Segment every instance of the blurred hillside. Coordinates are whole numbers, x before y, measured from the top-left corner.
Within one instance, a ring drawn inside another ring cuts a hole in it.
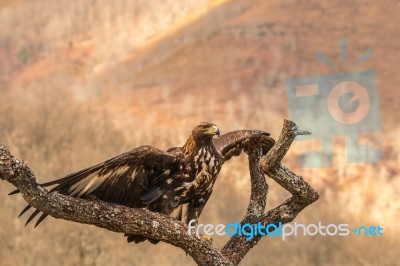
[[[213,121],[225,132],[242,128],[266,129],[277,137],[284,118],[288,117],[286,79],[373,68],[377,74],[383,128],[379,132],[363,134],[359,141],[379,147],[384,158],[377,164],[347,164],[346,159],[346,138],[338,137],[333,139],[334,158],[333,167],[328,169],[303,169],[298,166],[296,156],[305,150],[322,146],[319,141],[295,142],[285,162],[320,191],[321,199],[301,213],[296,221],[306,223],[348,223],[352,225],[380,225],[384,227],[384,237],[297,237],[284,242],[274,239],[265,239],[243,260],[243,265],[285,264],[334,265],[394,265],[398,261],[393,246],[399,246],[398,227],[400,204],[400,157],[399,120],[400,92],[395,88],[400,82],[397,68],[400,51],[399,21],[400,5],[399,1],[273,1],[217,0],[187,1],[105,1],[97,0],[67,1],[8,1],[0,0],[0,82],[1,86],[0,125],[0,140],[17,156],[26,161],[43,182],[54,179],[140,145],[149,144],[162,148],[183,144],[192,127],[200,121]],[[2,217],[0,231],[0,265],[109,265],[147,265],[156,264],[177,265],[194,264],[182,251],[165,244],[126,245],[123,236],[88,226],[48,218],[38,229],[24,228],[24,221],[15,219],[24,205],[23,198],[5,196],[13,187],[4,183],[0,188]],[[246,158],[242,156],[225,165],[201,219],[203,223],[228,223],[240,219],[246,210],[246,202],[249,196],[249,184]],[[315,59],[315,52],[323,52],[335,65],[340,66],[339,39],[349,41],[345,66],[332,70]],[[275,206],[290,195],[270,181],[269,207]],[[355,68],[350,65],[368,49],[373,50],[373,56]],[[225,238],[215,238],[214,243],[223,245]]]

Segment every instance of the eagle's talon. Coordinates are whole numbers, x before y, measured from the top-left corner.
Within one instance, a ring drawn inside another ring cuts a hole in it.
[[[213,238],[209,236],[203,235],[202,234],[202,238],[207,241],[211,243],[213,242]]]

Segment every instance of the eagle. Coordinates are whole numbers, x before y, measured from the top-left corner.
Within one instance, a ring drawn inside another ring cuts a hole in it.
[[[196,223],[211,194],[215,182],[223,164],[234,156],[240,155],[242,151],[248,152],[250,144],[258,145],[265,154],[274,145],[274,141],[268,132],[257,130],[238,130],[220,136],[220,129],[213,123],[203,122],[193,128],[185,144],[181,147],[174,147],[164,151],[151,146],[141,146],[79,171],[73,173],[56,180],[41,184],[45,187],[51,187],[50,192],[56,192],[73,197],[88,199],[96,199],[133,208],[144,208],[170,216],[187,224],[194,219]],[[125,235],[128,241],[137,243],[148,240],[155,245],[159,240],[150,239],[140,235]],[[35,209],[28,219],[26,225],[32,221],[41,211]],[[39,225],[49,214],[43,212],[36,222],[35,227]],[[20,217],[33,206],[29,205],[21,211]],[[19,193],[18,189],[9,194]]]

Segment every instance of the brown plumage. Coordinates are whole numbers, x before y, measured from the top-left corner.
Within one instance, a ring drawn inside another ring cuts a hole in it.
[[[202,123],[193,129],[186,142],[182,147],[169,148],[166,152],[150,146],[142,146],[85,169],[79,171],[57,180],[42,184],[46,187],[52,187],[49,191],[80,198],[95,198],[111,203],[115,203],[134,208],[140,208],[145,207],[152,211],[159,212],[183,221],[187,223],[193,219],[197,221],[204,207],[212,192],[213,186],[224,162],[246,150],[250,145],[260,145],[265,153],[273,146],[274,140],[269,137],[269,133],[257,130],[241,130],[228,133],[217,138],[212,138],[220,133],[216,125],[209,123]],[[144,236],[134,235],[127,235],[127,241],[136,243],[146,240]],[[28,219],[27,224],[33,220],[41,211],[35,210]],[[36,222],[35,227],[41,223],[48,215],[44,212]],[[20,216],[30,209],[30,204],[21,212]],[[159,241],[148,239],[154,244]],[[9,194],[14,194],[20,192],[17,190]]]

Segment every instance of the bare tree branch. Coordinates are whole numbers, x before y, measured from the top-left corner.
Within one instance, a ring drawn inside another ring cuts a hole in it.
[[[58,193],[50,193],[44,188],[39,185],[34,174],[24,162],[18,160],[13,156],[9,152],[4,146],[0,144],[0,179],[4,179],[18,188],[27,202],[37,209],[54,217],[81,223],[94,225],[112,231],[120,233],[137,234],[167,242],[184,250],[199,264],[205,265],[215,263],[222,265],[229,265],[230,263],[212,244],[202,238],[198,238],[195,234],[189,235],[187,232],[187,228],[184,224],[169,217],[143,209],[135,209],[95,200],[91,201],[65,196]]]
[[[257,224],[259,222],[263,225],[285,223],[292,221],[299,213],[304,208],[318,199],[318,194],[309,184],[304,181],[302,177],[295,174],[281,164],[281,162],[293,141],[297,135],[306,134],[311,134],[307,131],[299,131],[296,125],[289,120],[285,120],[282,130],[277,142],[265,156],[261,156],[261,149],[253,149],[249,151],[249,157],[251,181],[251,197],[247,212],[241,223]],[[239,263],[253,246],[257,244],[262,237],[259,235],[248,241],[245,236],[233,236],[222,249],[222,254],[230,259],[235,264]],[[266,202],[262,198],[266,199],[268,187],[265,181],[264,173],[273,179],[292,194],[291,198],[287,200],[279,206],[269,211],[264,215],[265,206]]]
[[[0,144],[0,178],[9,182],[19,189],[27,202],[37,209],[54,217],[81,223],[94,225],[114,232],[140,235],[159,240],[169,243],[182,249],[193,258],[195,262],[201,265],[237,265],[254,245],[260,240],[262,236],[257,236],[248,242],[244,236],[233,236],[220,252],[209,242],[192,234],[188,234],[186,225],[169,217],[143,209],[134,209],[97,200],[86,200],[65,196],[55,192],[50,193],[38,183],[34,174],[25,163],[15,158],[4,146]],[[251,197],[247,212],[242,222],[253,224],[260,222],[265,225],[269,224],[286,223],[292,221],[301,210],[318,199],[318,193],[304,181],[302,177],[295,174],[281,164],[282,160],[289,148],[296,135],[308,133],[298,131],[297,127],[293,122],[285,120],[281,135],[272,149],[263,157],[262,148],[249,144],[248,152],[251,181]],[[269,176],[291,193],[292,197],[277,207],[265,213],[268,186],[265,179],[265,174]]]

